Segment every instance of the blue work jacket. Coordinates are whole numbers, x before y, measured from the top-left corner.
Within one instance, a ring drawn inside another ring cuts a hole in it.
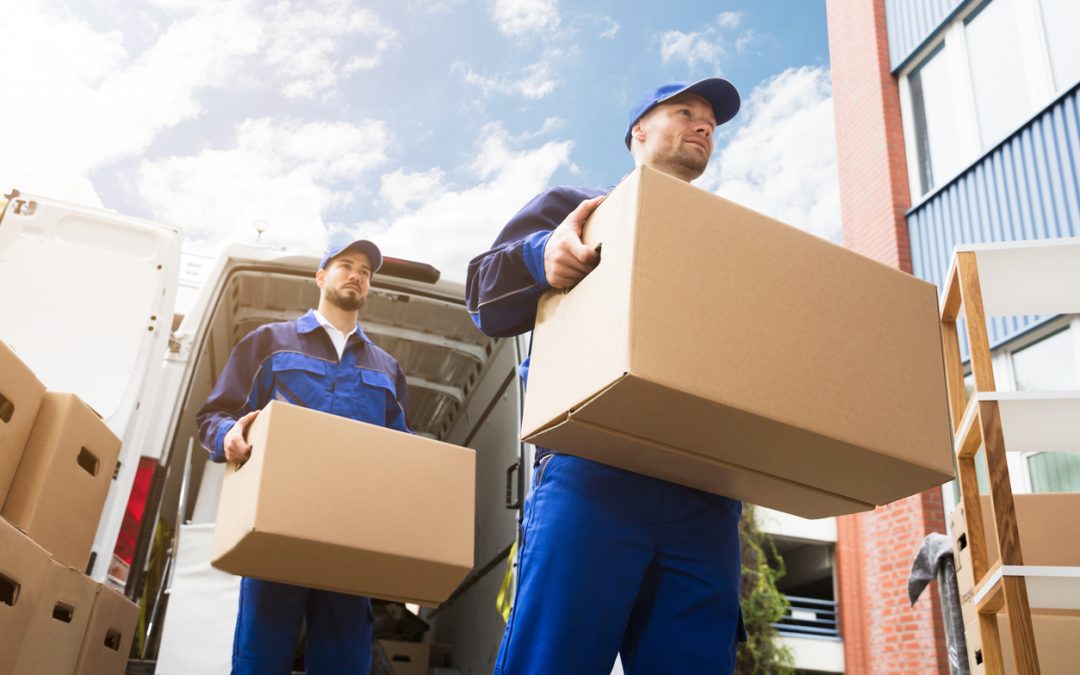
[[[278,400],[360,421],[408,432],[406,376],[397,361],[368,338],[359,326],[349,337],[340,360],[330,337],[319,323],[313,311],[295,320],[266,324],[252,331],[237,344],[205,404],[196,416],[200,440],[214,462],[225,462],[223,438],[242,415],[264,408],[271,400]]]

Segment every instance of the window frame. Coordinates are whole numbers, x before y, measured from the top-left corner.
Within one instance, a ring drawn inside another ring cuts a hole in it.
[[[1068,83],[1061,87],[1054,87],[1049,45],[1046,40],[1040,0],[1014,0],[1017,13],[1017,34],[1020,46],[1018,55],[1022,61],[1026,85],[1018,94],[1027,96],[1030,112],[1018,126],[995,138],[982,142],[965,30],[968,20],[994,0],[973,0],[951,18],[947,26],[920,48],[897,75],[910,198],[913,207],[931,198],[1028,122],[1065,91],[1077,83]],[[953,173],[939,177],[924,191],[921,184],[919,144],[915,134],[915,113],[910,78],[932,57],[946,58],[952,83],[953,110],[956,117],[957,145],[960,158]]]

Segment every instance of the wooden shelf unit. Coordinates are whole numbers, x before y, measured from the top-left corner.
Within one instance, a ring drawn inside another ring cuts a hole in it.
[[[983,660],[988,675],[1005,674],[997,614],[1006,613],[1016,672],[1031,675],[1040,673],[1031,615],[1032,606],[1047,604],[1046,610],[1080,610],[1080,567],[1041,567],[1024,565],[1006,456],[1006,439],[1017,450],[1075,451],[1080,425],[1080,392],[996,392],[986,315],[1080,313],[1080,238],[1022,242],[959,247],[955,252],[941,297],[941,323],[949,401],[954,434],[959,486],[966,518]],[[975,463],[976,455],[982,447],[985,453],[999,560],[990,569]],[[972,396],[967,396],[957,320],[965,321],[974,386]]]

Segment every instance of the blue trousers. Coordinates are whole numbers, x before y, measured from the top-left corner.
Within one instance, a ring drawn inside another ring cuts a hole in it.
[[[516,597],[496,663],[495,674],[609,675],[618,652],[627,675],[714,675],[733,672],[738,638],[742,630],[739,606],[741,563],[738,529],[741,502],[566,455],[547,455],[534,472],[534,487],[523,510]]]
[[[233,648],[233,675],[288,675],[291,671],[302,623],[306,618],[308,627],[305,663],[308,675],[369,674],[371,660],[372,618],[370,598],[361,597],[244,577],[241,584],[240,601]]]

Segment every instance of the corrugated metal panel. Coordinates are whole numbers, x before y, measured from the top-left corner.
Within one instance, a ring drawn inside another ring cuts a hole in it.
[[[1074,88],[930,198],[908,213],[908,223],[914,275],[941,286],[955,245],[962,244],[1080,236],[1080,86]],[[1046,316],[994,317],[989,328],[992,346],[998,345],[1050,318]]]
[[[943,25],[967,0],[885,0],[886,21],[891,67],[894,71],[899,67]]]

